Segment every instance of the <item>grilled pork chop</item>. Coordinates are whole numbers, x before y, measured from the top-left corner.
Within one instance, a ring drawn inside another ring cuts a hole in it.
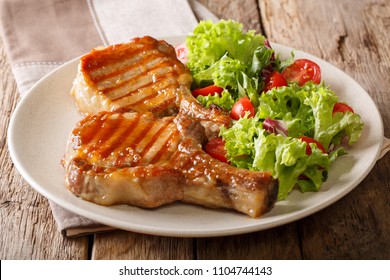
[[[140,112],[150,111],[158,117],[176,115],[180,109],[195,119],[201,121],[210,136],[217,134],[221,125],[229,125],[231,120],[227,112],[214,108],[207,110],[193,97],[190,88],[192,81],[192,77],[188,68],[177,59],[174,48],[163,40],[157,40],[148,36],[140,38],[135,38],[128,43],[115,45],[102,49],[95,49],[82,57],[80,61],[78,74],[73,84],[71,92],[79,111],[85,115],[97,113],[102,111],[129,110]]]
[[[86,200],[104,205],[127,204],[149,208],[177,201],[181,201],[213,207],[231,208],[247,214],[252,217],[257,217],[268,211],[275,204],[278,188],[277,182],[268,172],[257,172],[236,168],[213,158],[203,151],[202,146],[210,137],[218,134],[221,125],[229,126],[231,121],[228,113],[216,107],[204,108],[191,94],[190,87],[192,80],[189,70],[176,58],[174,48],[163,41],[159,41],[149,37],[133,39],[130,43],[111,46],[105,49],[96,49],[81,58],[78,73],[71,91],[80,112],[86,115],[72,132],[68,142],[67,151],[62,162],[65,169],[67,186],[70,191]]]
[[[69,190],[84,199],[101,205],[126,204],[150,208],[177,201],[181,201],[213,207],[231,208],[247,214],[252,217],[257,217],[270,210],[275,203],[278,189],[276,182],[268,172],[257,172],[236,168],[213,158],[203,151],[202,144],[206,137],[204,127],[186,114],[179,113],[176,117],[170,116],[159,118],[149,112],[102,112],[85,117],[73,131],[69,140],[68,149],[63,164],[66,171],[66,179]]]

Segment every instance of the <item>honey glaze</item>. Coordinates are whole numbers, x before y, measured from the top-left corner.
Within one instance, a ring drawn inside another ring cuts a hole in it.
[[[89,162],[97,166],[115,167],[119,168],[156,163],[162,160],[168,160],[172,154],[176,151],[180,139],[180,135],[173,121],[173,117],[168,117],[157,119],[150,113],[111,113],[103,112],[96,115],[86,117],[73,132],[73,148],[79,150],[79,156],[88,159]]]
[[[102,49],[92,51],[81,58],[80,63],[80,71],[86,82],[91,88],[95,89],[108,100],[112,103],[115,108],[130,108],[138,112],[150,111],[154,112],[158,115],[166,115],[173,108],[178,106],[175,90],[180,85],[190,85],[192,80],[189,70],[177,59],[175,49],[164,41],[159,41],[147,36],[140,38],[136,38],[125,44],[119,44]]]
[[[71,92],[80,112],[86,116],[73,131],[62,163],[66,173],[67,188],[74,194],[86,200],[102,205],[125,204],[150,208],[177,201],[215,207],[232,208],[253,217],[259,216],[271,208],[276,198],[274,190],[276,186],[271,176],[265,176],[261,173],[247,170],[240,170],[214,159],[202,149],[202,145],[211,137],[217,136],[221,125],[230,126],[231,119],[228,113],[216,107],[205,108],[192,95],[190,86],[192,81],[191,73],[176,57],[174,48],[163,41],[159,41],[149,37],[135,38],[128,44],[121,44],[98,50],[94,50],[81,59],[78,74]]]

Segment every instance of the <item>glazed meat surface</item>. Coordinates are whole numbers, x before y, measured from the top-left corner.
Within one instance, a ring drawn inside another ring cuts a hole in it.
[[[177,93],[181,85],[189,87],[192,81],[189,71],[176,58],[174,49],[164,41],[158,41],[150,37],[134,38],[130,43],[113,45],[103,49],[95,49],[80,58],[79,71],[72,90],[72,94],[81,113],[86,114],[91,114],[103,111],[112,111],[119,108],[130,109],[141,112],[150,111],[160,115],[171,115],[177,112],[180,94]]]
[[[212,158],[202,148],[209,138],[217,135],[222,125],[229,126],[231,122],[229,114],[217,107],[205,108],[192,95],[190,88],[192,80],[189,70],[176,57],[174,48],[165,42],[150,37],[134,38],[130,43],[116,45],[103,49],[95,49],[80,59],[79,70],[71,91],[73,97],[80,112],[85,115],[71,133],[62,163],[66,172],[66,181],[68,189],[77,196],[101,205],[127,204],[147,208],[151,208],[176,201],[180,201],[212,207],[220,207],[234,209],[253,217],[258,217],[271,209],[277,199],[278,183],[268,172],[257,172],[236,168]]]
[[[203,126],[185,115],[180,114],[175,117],[158,118],[149,112],[144,113],[134,112],[121,113],[115,112],[103,112],[83,119],[73,131],[69,140],[68,149],[63,162],[66,172],[67,185],[70,191],[86,200],[102,205],[127,204],[150,208],[177,201],[213,207],[231,208],[253,217],[258,217],[271,209],[275,202],[277,194],[277,183],[269,173],[252,171],[236,168],[213,158],[203,151],[202,142],[206,137]]]
[[[94,49],[80,59],[78,74],[73,84],[71,93],[80,112],[85,115],[97,113],[103,111],[129,110],[141,112],[148,111],[159,117],[164,116],[176,115],[180,110],[184,111],[193,118],[202,122],[210,135],[216,134],[221,125],[229,125],[231,120],[228,114],[216,108],[207,111],[192,95],[190,88],[192,81],[192,77],[188,69],[177,59],[174,48],[163,40],[158,40],[147,36],[140,38],[135,38],[130,43],[110,46],[104,49]]]

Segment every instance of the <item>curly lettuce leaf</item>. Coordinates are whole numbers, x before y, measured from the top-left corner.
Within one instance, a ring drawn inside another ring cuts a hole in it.
[[[259,102],[258,114],[260,119],[264,119],[268,118],[283,121],[287,128],[288,136],[295,137],[306,135],[307,136],[313,136],[315,120],[312,112],[312,108],[304,102],[309,94],[303,88],[293,84],[293,85],[283,87],[275,88],[261,95]]]
[[[254,140],[258,135],[260,130],[262,130],[262,124],[257,117],[249,118],[247,116],[242,118],[238,121],[234,123],[232,127],[228,128],[223,126],[220,130],[220,136],[222,136],[225,141],[225,149],[227,152],[227,156],[232,165],[242,168],[253,170],[253,160],[255,156]]]
[[[363,128],[363,124],[358,114],[349,112],[333,114],[333,108],[338,100],[336,94],[327,87],[322,84],[318,85],[310,82],[301,87],[294,84],[285,87],[275,88],[262,95],[259,102],[258,114],[260,119],[267,118],[281,120],[287,125],[288,136],[295,137],[306,135],[313,138],[320,142],[327,150],[331,144],[339,145],[342,138],[349,137],[349,144],[355,143],[359,138]]]
[[[227,90],[225,90],[221,93],[221,97],[219,94],[210,95],[206,96],[198,95],[197,100],[207,108],[208,108],[213,104],[218,106],[228,111],[230,111],[234,105],[235,101]]]
[[[244,32],[241,24],[231,20],[222,20],[214,25],[208,21],[202,21],[186,39],[188,51],[188,60],[187,64],[193,76],[192,88],[202,87],[213,84],[228,90],[234,100],[247,95],[256,108],[258,105],[259,94],[263,86],[263,82],[260,78],[260,74],[261,70],[271,64],[271,58],[273,54],[273,50],[264,45],[265,38],[261,35],[257,34],[253,31]]]
[[[278,199],[282,201],[291,191],[295,185],[301,186],[301,192],[318,190],[326,178],[327,171],[330,165],[330,158],[319,149],[315,144],[311,144],[312,152],[309,156],[306,153],[306,143],[296,138],[272,134],[267,133],[262,127],[261,123],[257,117],[253,118],[245,117],[234,123],[231,128],[222,128],[220,134],[223,138],[225,142],[225,147],[229,161],[235,166],[252,170],[261,171],[271,171],[274,177],[279,180],[279,188]],[[305,176],[305,180],[300,179],[301,174]]]
[[[309,83],[304,86],[304,90],[308,92],[307,97],[304,101],[305,104],[311,106],[315,122],[314,123],[314,134],[312,137],[319,141],[327,150],[329,146],[333,136],[328,134],[327,129],[332,125],[333,121],[333,107],[338,102],[338,98],[335,93],[328,88],[322,85],[318,85],[311,83]]]
[[[278,178],[279,182],[278,200],[285,199],[297,183],[301,188],[302,192],[319,190],[323,182],[326,178],[325,175],[330,165],[329,157],[316,147],[316,145],[311,144],[312,152],[309,156],[306,153],[306,144],[298,139],[291,137],[284,137],[280,135],[262,133],[255,140],[255,144],[256,156],[253,163],[254,170],[264,171],[269,170],[273,172],[275,178]],[[305,176],[305,180],[299,179],[303,175]],[[304,180],[304,184],[299,183]]]
[[[248,96],[258,112],[254,118],[245,117],[235,122],[231,128],[221,127],[220,134],[224,139],[228,159],[232,165],[242,168],[261,171],[271,171],[279,181],[279,200],[284,199],[296,185],[302,192],[318,190],[326,179],[330,163],[346,152],[341,145],[347,138],[350,144],[356,143],[364,127],[359,115],[351,112],[333,113],[333,108],[339,98],[327,87],[309,82],[302,86],[295,84],[270,90],[261,94],[264,84],[263,74],[272,69],[280,71],[293,61],[294,54],[287,60],[281,61],[266,43],[264,37],[252,31],[244,32],[241,24],[231,20],[222,20],[214,25],[211,21],[202,21],[186,39],[188,51],[188,66],[194,78],[193,87],[201,87],[214,84],[225,89],[222,95],[199,96],[197,100],[207,107],[215,104],[229,111],[237,99]],[[306,155],[306,143],[295,137],[308,136],[318,140],[330,153],[325,155],[315,144],[310,144],[312,151],[311,155]],[[275,135],[271,129],[263,130],[263,120],[269,125],[276,124],[283,129],[283,135]]]
[[[237,80],[238,82],[241,72],[246,71],[247,67],[244,63],[239,60],[233,59],[226,54],[210,66],[210,67],[195,74],[193,74],[193,83],[192,87],[196,88],[199,87],[203,87],[212,84],[216,85],[223,88],[228,88],[231,92],[237,91],[238,87]]]
[[[244,32],[242,24],[232,20],[222,20],[214,24],[210,21],[202,21],[198,24],[190,35],[186,37],[186,43],[188,50],[188,66],[194,74],[206,69],[218,61],[227,53],[231,58],[239,60],[246,64],[250,64],[254,52],[260,45],[264,45],[265,37],[252,30]]]

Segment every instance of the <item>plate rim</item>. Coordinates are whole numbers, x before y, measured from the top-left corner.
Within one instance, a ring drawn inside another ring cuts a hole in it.
[[[358,186],[371,171],[375,164],[383,144],[384,130],[382,117],[374,101],[365,89],[350,76],[339,68],[324,60],[302,51],[276,43],[271,42],[271,45],[280,48],[296,51],[308,58],[313,59],[327,65],[349,77],[352,82],[365,93],[372,103],[375,108],[379,118],[379,122],[375,129],[379,129],[381,137],[378,141],[375,146],[377,146],[375,157],[368,166],[368,167],[353,185],[317,206],[312,207],[308,210],[304,209],[284,215],[284,218],[268,221],[264,223],[242,226],[237,228],[217,229],[206,231],[196,231],[184,229],[180,231],[142,225],[134,225],[130,228],[128,224],[121,221],[113,222],[110,218],[100,216],[78,207],[69,207],[69,205],[40,185],[23,166],[13,140],[15,136],[15,125],[18,116],[25,105],[32,98],[34,98],[34,93],[50,79],[55,74],[63,71],[68,67],[72,67],[77,66],[80,56],[72,59],[47,74],[38,81],[19,102],[12,114],[7,132],[7,138],[9,153],[12,160],[17,170],[30,186],[34,188],[39,193],[67,210],[79,215],[98,222],[121,229],[141,233],[161,236],[180,237],[208,237],[227,236],[248,233],[272,228],[299,220],[303,218],[311,215],[325,208],[334,203],[346,195]],[[184,36],[174,36],[161,38],[168,41],[186,37]],[[102,206],[98,205],[98,207],[108,207]],[[243,219],[247,218],[243,215]]]

